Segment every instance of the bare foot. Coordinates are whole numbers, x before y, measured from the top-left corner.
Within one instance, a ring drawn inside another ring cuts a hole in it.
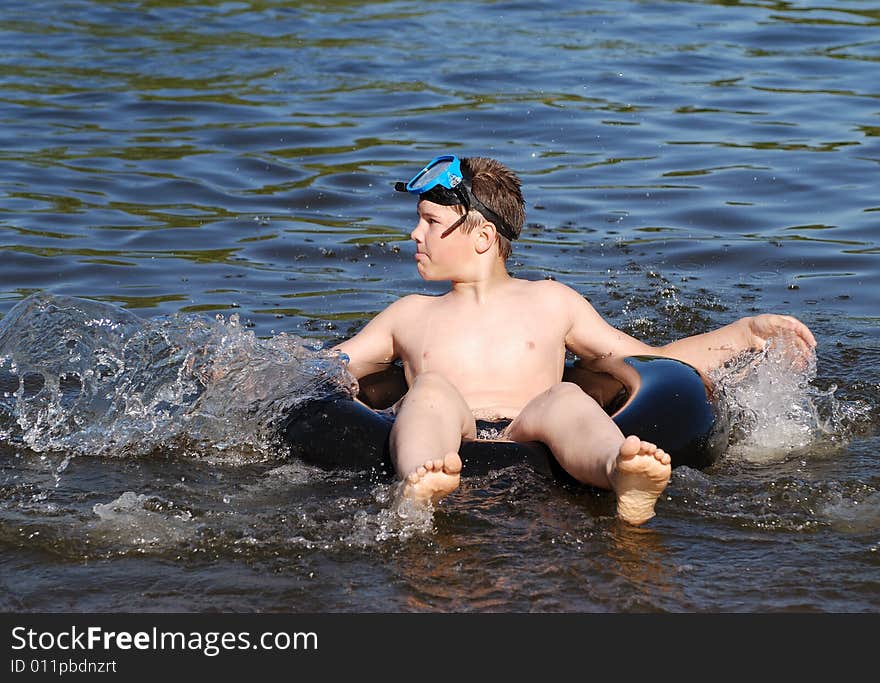
[[[462,463],[458,453],[450,452],[442,459],[428,460],[402,481],[402,496],[416,502],[429,502],[436,503],[441,499],[451,493],[459,486]]]
[[[646,522],[655,515],[654,506],[657,499],[668,484],[671,474],[671,457],[652,443],[641,441],[637,436],[628,436],[622,444],[610,479],[617,498],[617,515],[630,524],[640,525]]]

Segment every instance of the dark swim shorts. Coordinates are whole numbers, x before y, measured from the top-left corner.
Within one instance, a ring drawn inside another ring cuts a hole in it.
[[[504,418],[497,420],[476,420],[476,440],[496,440],[506,438],[503,433],[511,423],[513,419]]]
[[[476,440],[494,440],[505,439],[504,432],[511,423],[513,419],[503,418],[496,420],[476,420]],[[396,412],[393,406],[385,409],[374,410],[375,413],[391,424],[396,420]]]

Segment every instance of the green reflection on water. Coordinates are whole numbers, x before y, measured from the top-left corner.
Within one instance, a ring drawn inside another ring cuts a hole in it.
[[[794,274],[794,280],[817,278],[840,277],[849,277],[858,276],[860,273],[852,272],[813,272],[809,273]]]
[[[134,263],[109,259],[82,259],[81,262],[84,263],[91,263],[101,265],[115,266],[130,267],[134,267],[138,264]]]
[[[30,192],[9,192],[8,197],[47,204],[46,209],[34,209],[23,213],[45,213],[49,211],[61,214],[82,214],[94,209],[114,210],[127,215],[150,220],[152,224],[123,225],[105,224],[92,224],[91,229],[124,230],[152,230],[168,228],[200,228],[207,224],[222,220],[236,220],[240,216],[221,207],[197,205],[189,203],[158,205],[149,205],[120,201],[112,201],[105,204],[86,202],[76,197],[65,195],[54,195]],[[9,226],[23,234],[30,234],[58,238],[69,238],[75,236],[48,231],[36,231],[18,227]]]
[[[13,225],[2,223],[0,223],[0,227],[14,231],[21,235],[36,236],[57,239],[72,239],[79,236],[63,233],[59,233],[46,230],[40,230],[28,229]]]
[[[857,146],[861,143],[854,141],[834,141],[813,145],[802,143],[787,143],[770,141],[739,143],[717,140],[706,140],[698,141],[666,141],[666,145],[689,146],[711,146],[736,149],[752,149],[768,151],[800,151],[823,152],[837,152],[841,147]]]
[[[101,148],[99,156],[138,161],[159,160],[180,160],[191,156],[209,154],[213,151],[205,150],[189,145],[160,146],[130,145],[125,147],[113,148]],[[84,156],[96,156],[95,151],[84,153]]]
[[[125,308],[156,308],[165,303],[183,301],[189,298],[187,295],[179,294],[162,294],[164,295],[138,297],[134,296],[111,295],[88,297],[100,301],[121,305]]]
[[[217,311],[224,311],[235,307],[228,303],[218,304],[205,303],[203,304],[183,306],[178,309],[180,312],[187,313],[197,313]]]
[[[43,193],[29,192],[9,192],[8,196],[15,199],[22,199],[37,202],[41,202],[50,205],[52,211],[59,213],[67,213],[72,214],[85,212],[91,206],[77,198],[65,195],[52,195]],[[44,209],[39,211],[32,211],[28,213],[43,213]]]
[[[334,313],[321,310],[317,312],[301,308],[282,307],[267,309],[254,309],[253,314],[261,314],[292,317],[305,317],[331,321],[342,321],[361,320],[365,318],[374,315],[374,311],[369,313],[357,312],[344,312]]]
[[[279,236],[278,233],[272,233],[268,234],[242,238],[237,241],[240,243],[245,243],[258,242],[270,240],[275,239]]]
[[[331,289],[283,294],[280,298],[286,299],[309,298],[309,297],[332,296],[357,293],[361,293],[362,290],[353,288],[339,288],[335,289]]]
[[[662,177],[696,176],[709,175],[720,171],[721,172],[731,170],[765,170],[767,168],[750,164],[730,164],[730,165],[688,170],[663,172]]]
[[[825,230],[834,229],[839,226],[835,226],[823,224],[806,224],[804,225],[800,225],[792,226],[784,228],[786,230]]]
[[[46,247],[32,247],[20,245],[0,245],[0,251],[10,251],[48,258],[55,258],[61,256],[80,256],[106,259],[110,257],[147,258],[178,258],[200,264],[210,263],[242,265],[243,261],[233,257],[237,254],[237,249],[223,249],[198,251],[192,250],[175,250],[164,252],[130,252],[114,250],[79,249],[66,249]],[[250,267],[261,265],[253,262],[246,262]]]

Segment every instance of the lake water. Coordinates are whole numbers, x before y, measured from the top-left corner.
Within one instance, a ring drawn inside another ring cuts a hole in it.
[[[880,2],[360,2],[0,1],[0,370],[7,378],[0,391],[0,607],[5,612],[726,611],[877,612],[880,607],[880,241]],[[399,516],[390,505],[390,482],[365,473],[321,470],[286,456],[271,439],[273,421],[290,403],[348,381],[319,349],[350,336],[399,295],[443,291],[417,277],[409,235],[416,207],[391,187],[441,152],[498,157],[522,176],[528,221],[508,266],[519,278],[556,278],[582,292],[611,323],[654,345],[759,312],[792,313],[810,326],[819,341],[815,368],[794,372],[771,354],[727,383],[727,407],[738,419],[723,460],[703,471],[679,467],[650,524],[636,530],[616,522],[611,494],[553,482],[521,465],[469,478],[432,516]],[[233,368],[226,382],[197,398],[191,374],[219,356]],[[185,409],[200,401],[197,421]]]

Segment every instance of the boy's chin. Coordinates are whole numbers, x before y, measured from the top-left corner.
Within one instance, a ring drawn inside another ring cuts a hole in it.
[[[417,268],[418,273],[421,279],[425,281],[436,281],[444,279],[427,271],[420,263]]]
[[[451,277],[439,275],[434,274],[426,273],[419,269],[419,275],[423,281],[433,282],[434,281],[450,281]]]

